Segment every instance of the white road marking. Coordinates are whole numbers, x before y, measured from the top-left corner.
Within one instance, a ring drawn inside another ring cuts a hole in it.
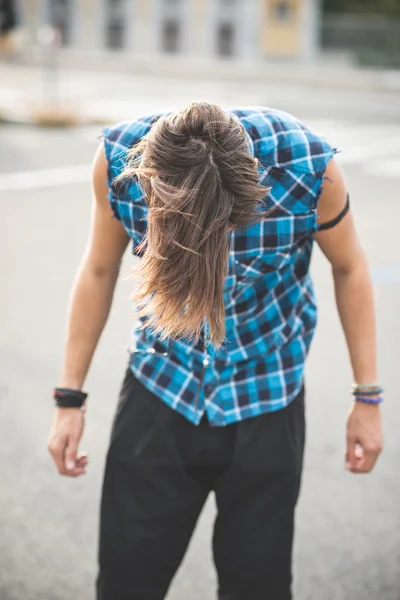
[[[51,187],[56,187],[68,184],[85,183],[90,182],[92,165],[80,165],[47,169],[0,174],[0,192],[26,191]]]

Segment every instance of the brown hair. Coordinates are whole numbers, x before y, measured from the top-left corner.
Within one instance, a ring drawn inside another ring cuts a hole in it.
[[[239,121],[217,106],[203,102],[194,102],[181,111],[159,118],[139,143],[130,152],[127,166],[117,179],[124,180],[137,177],[143,189],[148,210],[148,227],[142,241],[136,249],[143,253],[136,270],[141,277],[141,283],[134,298],[138,304],[138,315],[149,317],[146,323],[161,339],[186,337],[198,341],[205,321],[209,324],[209,340],[219,349],[225,338],[225,312],[223,298],[224,279],[228,272],[229,228],[243,226],[262,220],[267,214],[257,210],[268,190],[258,183],[257,161],[250,153],[245,130]]]

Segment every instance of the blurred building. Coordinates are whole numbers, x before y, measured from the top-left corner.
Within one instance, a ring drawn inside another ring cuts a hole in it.
[[[202,57],[227,56],[245,59],[260,58],[272,58],[309,59],[316,53],[319,28],[319,0],[19,0],[19,11],[22,22],[35,32],[43,23],[52,23],[60,29],[64,46],[78,49],[121,51],[133,54],[177,53]]]

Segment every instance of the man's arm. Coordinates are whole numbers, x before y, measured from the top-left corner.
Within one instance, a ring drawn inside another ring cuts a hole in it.
[[[77,389],[81,389],[86,376],[97,344],[108,317],[121,260],[130,238],[120,222],[113,218],[107,195],[108,191],[106,175],[107,164],[102,143],[95,154],[93,169],[93,198],[92,219],[88,242],[72,290],[67,322],[67,337],[65,354],[59,386]]]
[[[377,376],[376,338],[373,290],[367,259],[357,234],[351,208],[344,218],[333,228],[315,233],[315,238],[323,253],[331,264],[337,305],[349,352],[355,382],[361,384],[376,383]],[[369,472],[373,467],[382,448],[382,436],[379,406],[354,402],[347,426],[347,448],[346,461],[350,470],[354,472]],[[322,224],[332,220],[342,211],[346,203],[346,187],[342,173],[335,160],[331,159],[327,166],[325,183],[318,207],[319,223]],[[359,456],[357,452],[357,445],[361,446],[364,455]]]
[[[67,321],[67,332],[64,359],[58,386],[81,390],[96,347],[108,317],[122,257],[130,239],[120,222],[114,219],[108,200],[107,171],[107,164],[102,143],[96,153],[93,165],[93,203],[91,224],[88,242],[72,289]],[[86,465],[86,458],[77,456],[78,445],[83,429],[84,410],[73,408],[57,408],[52,428],[48,441],[48,448],[54,459],[60,473],[75,476],[82,474]]]

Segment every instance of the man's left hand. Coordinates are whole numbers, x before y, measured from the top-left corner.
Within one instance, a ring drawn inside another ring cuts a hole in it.
[[[353,473],[369,473],[373,468],[383,447],[383,440],[381,423],[380,406],[355,401],[347,422],[347,437],[346,468]]]

